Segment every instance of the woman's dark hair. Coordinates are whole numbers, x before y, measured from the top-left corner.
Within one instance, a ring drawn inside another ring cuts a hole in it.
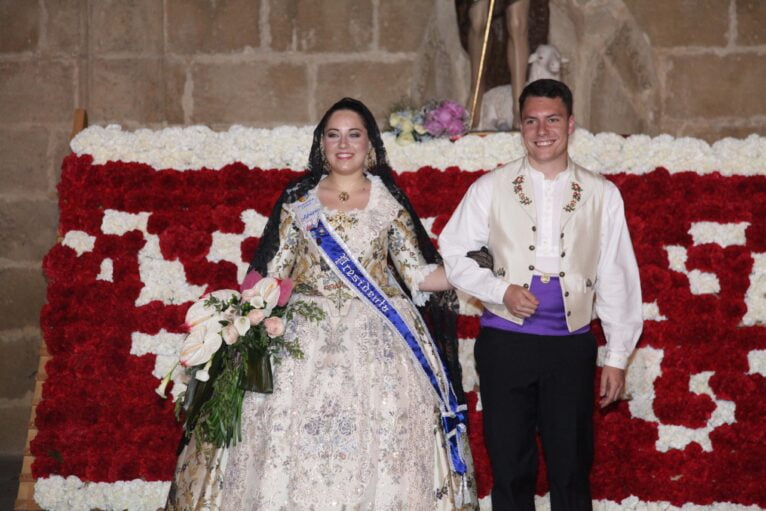
[[[373,165],[367,171],[379,177],[393,197],[406,209],[412,218],[420,251],[428,263],[441,264],[441,259],[407,197],[393,180],[393,173],[388,161],[386,151],[379,128],[371,111],[360,101],[348,97],[340,100],[330,107],[315,128],[306,172],[298,181],[286,187],[274,206],[262,235],[257,249],[251,261],[250,270],[256,270],[262,275],[266,275],[268,262],[273,258],[279,248],[279,227],[282,207],[299,199],[316,186],[326,172],[322,148],[322,138],[328,121],[332,114],[342,110],[353,111],[360,116],[365,126],[375,156]],[[439,347],[445,364],[450,374],[454,389],[460,401],[464,403],[464,397],[460,383],[460,368],[458,360],[456,327],[457,305],[457,297],[454,291],[433,294],[425,308],[421,310],[432,331],[434,339]]]
[[[327,122],[333,113],[343,110],[353,111],[360,116],[364,124],[375,155],[375,162],[367,172],[379,176],[391,194],[412,216],[420,249],[428,263],[441,263],[441,259],[408,199],[393,180],[393,173],[387,159],[386,151],[378,126],[370,110],[360,101],[350,98],[343,98],[330,107],[315,128],[306,172],[298,181],[288,186],[279,198],[272,211],[263,233],[257,250],[251,262],[250,267],[265,276],[267,263],[275,256],[279,243],[279,225],[282,206],[294,202],[316,186],[326,172],[322,150],[322,139]]]

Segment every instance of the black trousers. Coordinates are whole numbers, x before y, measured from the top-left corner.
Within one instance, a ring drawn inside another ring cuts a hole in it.
[[[494,481],[491,498],[493,511],[533,511],[537,465],[536,431],[540,433],[547,470],[552,511],[590,511],[592,507],[589,479],[593,456],[593,433],[594,379],[597,348],[595,339],[591,333],[569,336],[542,336],[516,333],[490,328],[482,328],[475,346],[475,355],[480,382],[485,441],[490,459]]]

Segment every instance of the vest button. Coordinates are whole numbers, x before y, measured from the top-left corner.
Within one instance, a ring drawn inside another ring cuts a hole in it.
[[[561,277],[565,277],[565,271],[564,273],[563,271],[559,273],[560,278]]]
[[[536,226],[532,226],[532,228],[531,228],[534,233],[536,230]]]
[[[560,239],[561,237],[563,240],[564,236],[564,234],[563,231],[560,235]]]
[[[530,245],[529,248],[530,251],[532,251],[536,248],[535,247],[534,245]]]
[[[529,268],[530,271],[534,270],[536,268],[532,265],[530,265]]]
[[[569,311],[567,311],[567,316],[571,316],[571,310]]]
[[[565,257],[566,253],[564,252],[562,252],[561,255],[561,257]]]
[[[569,292],[567,290],[564,294],[565,297],[568,297],[569,296]]]
[[[524,289],[525,288],[529,288],[529,284],[528,283],[524,283],[526,284],[523,284]]]

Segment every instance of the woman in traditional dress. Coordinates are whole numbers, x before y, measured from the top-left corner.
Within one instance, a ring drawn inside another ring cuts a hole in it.
[[[181,453],[167,508],[185,510],[447,510],[476,508],[475,487],[464,425],[465,407],[461,405],[454,324],[454,292],[436,293],[449,289],[439,257],[407,198],[393,181],[380,133],[371,112],[360,102],[346,97],[331,107],[316,127],[306,175],[283,192],[269,219],[250,268],[263,275],[294,280],[293,300],[311,301],[323,310],[326,318],[315,323],[297,314],[287,326],[286,340],[299,339],[304,359],[285,358],[275,369],[273,394],[246,393],[243,405],[242,441],[228,448],[217,449],[191,440]],[[441,331],[432,338],[415,304],[423,306],[431,326]],[[452,386],[443,361],[456,368]]]

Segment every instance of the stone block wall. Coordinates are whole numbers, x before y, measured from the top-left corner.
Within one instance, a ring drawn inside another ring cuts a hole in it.
[[[22,454],[40,346],[39,311],[45,299],[45,282],[40,269],[42,257],[57,239],[56,187],[61,159],[66,155],[74,108],[87,108],[90,124],[118,123],[130,128],[202,123],[222,130],[235,123],[264,127],[315,122],[327,106],[346,94],[365,100],[381,120],[399,100],[444,97],[468,100],[468,64],[457,39],[452,0],[0,0],[0,138],[0,319],[0,454]],[[551,38],[572,61],[564,77],[576,88],[578,121],[592,130],[690,135],[711,139],[766,130],[766,98],[758,93],[766,75],[766,4],[760,0],[551,0]]]
[[[766,134],[766,96],[761,92],[766,74],[766,3],[761,0],[551,0],[551,42],[561,48],[572,61],[564,76],[575,91],[576,115],[579,123],[592,131],[612,131],[625,134],[642,133],[698,137],[712,142],[728,136],[745,137],[751,133]]]
[[[413,69],[437,0],[43,0],[0,0],[0,18],[5,21],[0,37],[0,258],[0,348],[4,352],[0,366],[0,455],[22,454],[32,399],[40,344],[39,311],[45,300],[45,281],[40,269],[42,257],[57,240],[57,184],[61,159],[67,154],[74,108],[86,107],[90,124],[118,123],[130,128],[202,123],[222,130],[235,123],[264,127],[315,122],[328,106],[345,95],[362,98],[382,120],[394,104],[409,96],[415,83]]]
[[[665,16],[680,22],[657,24],[651,19],[652,15],[639,0],[630,0],[629,7],[652,41],[657,62],[661,87],[661,125],[658,131],[715,140],[729,136],[744,137],[751,133],[766,134],[766,99],[762,85],[766,80],[766,2],[759,0],[708,0],[696,2],[677,0],[662,2],[663,8],[669,11]]]

